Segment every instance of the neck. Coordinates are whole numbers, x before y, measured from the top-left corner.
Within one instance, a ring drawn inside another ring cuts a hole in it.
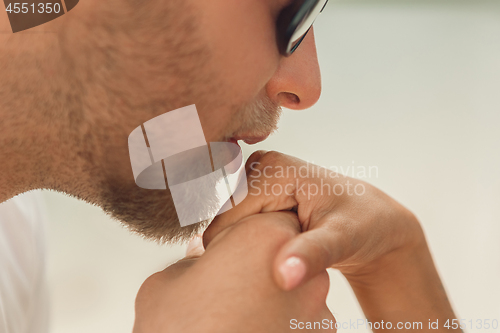
[[[0,203],[18,194],[34,189],[47,188],[69,192],[86,178],[78,161],[82,159],[74,148],[76,142],[81,142],[80,138],[81,130],[75,130],[75,113],[69,112],[69,102],[72,96],[64,78],[64,60],[60,51],[58,34],[40,30],[9,34],[9,39],[0,44],[0,66],[2,75],[0,82]],[[0,22],[0,31],[6,36],[5,21]]]

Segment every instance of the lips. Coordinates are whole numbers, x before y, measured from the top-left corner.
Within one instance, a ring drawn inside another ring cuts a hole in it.
[[[248,144],[252,145],[263,141],[271,134],[269,133],[265,134],[247,134],[237,135],[233,137],[229,140],[230,142],[237,143],[237,141],[241,140]]]

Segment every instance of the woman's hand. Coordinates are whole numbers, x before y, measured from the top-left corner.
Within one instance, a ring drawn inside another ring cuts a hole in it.
[[[305,162],[299,159],[276,152],[255,152],[246,163],[249,192],[245,200],[234,208],[216,218],[204,234],[205,242],[209,242],[212,237],[235,221],[256,213],[289,210],[297,212],[302,232],[283,244],[274,260],[273,274],[278,285],[285,290],[291,290],[305,283],[327,268],[335,268],[341,271],[351,284],[368,318],[373,321],[388,320],[422,320],[426,326],[429,319],[447,320],[455,318],[435,268],[420,224],[412,213],[381,191],[366,183]]]

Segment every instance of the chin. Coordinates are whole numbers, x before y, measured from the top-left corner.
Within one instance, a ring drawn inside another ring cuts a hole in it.
[[[107,215],[121,223],[132,232],[138,234],[147,239],[163,243],[182,243],[187,241],[202,231],[208,225],[209,221],[203,221],[199,223],[182,227],[179,222],[172,198],[169,190],[148,190],[138,187],[135,183],[125,186],[108,181],[100,187],[103,189],[98,204]]]

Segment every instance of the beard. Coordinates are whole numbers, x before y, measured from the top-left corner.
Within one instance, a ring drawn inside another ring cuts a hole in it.
[[[282,110],[279,104],[270,99],[267,95],[265,95],[242,107],[239,107],[235,113],[240,121],[231,127],[238,126],[230,130],[223,136],[222,141],[227,141],[233,137],[238,136],[238,133],[250,133],[254,136],[261,136],[273,134],[278,129],[278,123],[282,113]]]
[[[140,188],[134,181],[126,144],[128,135],[138,125],[169,110],[193,104],[199,104],[212,111],[222,108],[234,111],[222,132],[217,134],[215,141],[227,141],[241,133],[257,136],[275,132],[281,111],[280,106],[266,96],[259,96],[244,105],[221,105],[220,101],[229,100],[220,94],[227,85],[215,69],[207,65],[212,57],[210,46],[203,41],[197,24],[199,20],[195,11],[189,7],[189,3],[181,0],[150,2],[152,8],[143,6],[141,1],[129,0],[129,6],[109,6],[109,11],[102,13],[103,19],[82,22],[89,30],[85,40],[78,50],[80,59],[90,59],[76,63],[85,70],[79,76],[70,71],[68,77],[75,82],[75,87],[85,87],[88,97],[77,110],[91,110],[90,117],[92,121],[75,145],[86,158],[85,165],[86,173],[92,178],[88,188],[75,188],[64,191],[100,207],[112,218],[117,220],[131,231],[149,239],[164,243],[184,242],[205,229],[210,220],[181,227],[170,190],[152,190]],[[75,115],[75,131],[80,131],[87,114]],[[211,128],[204,128],[206,133]]]
[[[141,188],[136,185],[131,174],[126,182],[119,175],[109,173],[99,186],[100,194],[98,203],[107,214],[120,222],[131,231],[151,240],[161,243],[182,243],[199,234],[208,226],[212,219],[202,221],[198,223],[185,226],[181,226],[175,207],[173,197],[167,185],[167,190],[150,190]],[[278,121],[281,114],[281,108],[274,102],[266,96],[241,107],[235,113],[238,117],[238,124],[233,124],[229,130],[221,137],[221,141],[227,141],[237,133],[268,134],[274,132],[277,128]],[[212,212],[218,204],[213,195],[208,195],[204,198],[199,198],[199,193],[210,193],[212,189],[203,189],[203,191],[193,191],[187,194],[186,202],[192,201],[203,202],[204,207]],[[175,176],[186,180],[195,178],[205,171],[205,167],[191,159],[190,163],[184,162],[183,175]]]

